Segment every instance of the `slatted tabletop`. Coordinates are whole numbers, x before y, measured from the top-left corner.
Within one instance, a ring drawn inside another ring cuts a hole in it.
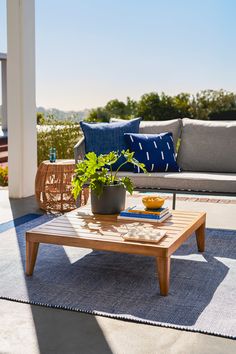
[[[166,231],[166,235],[156,244],[145,242],[124,241],[121,235],[128,231],[127,228],[138,222],[122,220],[117,220],[117,216],[105,215],[92,215],[87,206],[61,216],[35,228],[27,232],[27,237],[40,243],[48,243],[61,244],[71,246],[75,246],[132,253],[148,255],[163,256],[168,256],[174,252],[190,235],[204,223],[205,219],[205,213],[201,212],[179,211],[172,211],[172,216],[161,224],[145,222],[145,228],[147,232],[152,228],[156,228]]]

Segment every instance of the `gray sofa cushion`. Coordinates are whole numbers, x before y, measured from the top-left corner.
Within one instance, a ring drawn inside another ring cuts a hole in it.
[[[174,120],[162,121],[141,121],[139,131],[142,134],[159,134],[165,132],[170,132],[173,134],[174,146],[176,148],[177,143],[181,133],[181,119],[172,119]],[[113,122],[120,121],[120,119],[115,118],[111,118],[109,122]]]
[[[181,142],[178,154],[177,161],[178,164],[184,171],[220,172],[236,173],[236,122],[216,121],[208,121],[192,120],[185,117],[182,121],[182,129]]]
[[[159,134],[165,132],[170,132],[173,134],[174,146],[176,148],[177,143],[181,133],[181,119],[173,119],[175,120],[161,121],[141,121],[140,126],[140,130],[139,128],[140,133],[147,134]]]
[[[121,172],[117,174],[121,177],[124,176],[129,176],[133,182],[136,188],[145,188],[164,189],[192,191],[198,191],[226,193],[236,193],[236,174],[220,173],[208,173],[204,172],[200,173],[194,172],[182,172],[161,173],[139,174],[134,173],[130,172]]]

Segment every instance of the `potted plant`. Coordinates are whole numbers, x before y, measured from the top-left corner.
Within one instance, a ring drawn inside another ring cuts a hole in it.
[[[133,191],[133,184],[129,177],[127,176],[120,178],[117,175],[122,166],[128,163],[138,166],[142,170],[146,172],[144,164],[138,162],[134,157],[134,152],[129,152],[129,150],[124,150],[120,153],[113,151],[107,154],[97,156],[94,152],[90,152],[85,155],[85,159],[77,164],[75,172],[75,176],[72,182],[72,190],[75,200],[81,192],[84,186],[89,185],[91,190],[91,204],[93,213],[106,214],[114,214],[118,213],[125,208],[125,203],[126,189],[131,195]],[[113,169],[114,164],[117,164],[122,156],[123,160],[118,166],[118,168]]]

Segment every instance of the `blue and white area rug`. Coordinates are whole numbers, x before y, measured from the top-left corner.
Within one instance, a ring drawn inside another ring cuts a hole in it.
[[[229,230],[208,229],[206,239],[206,253],[198,254],[194,235],[176,252],[171,261],[171,279],[169,296],[165,297],[160,296],[156,272],[155,258],[107,252],[95,252],[83,249],[42,244],[40,247],[33,277],[25,277],[25,232],[31,228],[48,221],[51,217],[45,215],[7,230],[0,234],[0,298],[32,304],[77,311],[131,321],[210,334],[236,339],[236,232]]]
[[[27,214],[25,215],[24,215],[14,219],[0,224],[0,233],[4,232],[14,227],[16,227],[21,225],[25,223],[33,220],[41,216],[40,214]]]

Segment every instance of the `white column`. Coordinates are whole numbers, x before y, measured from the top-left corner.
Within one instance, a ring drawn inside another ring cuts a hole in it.
[[[37,164],[37,144],[36,121],[35,86],[35,0],[7,0],[7,42],[8,46],[7,61],[7,103],[8,121],[9,177],[9,196],[15,198],[20,198],[32,195],[34,194],[34,182]]]
[[[1,70],[2,76],[1,74],[2,88],[2,130],[7,130],[7,60],[5,59],[3,60],[1,60]]]

